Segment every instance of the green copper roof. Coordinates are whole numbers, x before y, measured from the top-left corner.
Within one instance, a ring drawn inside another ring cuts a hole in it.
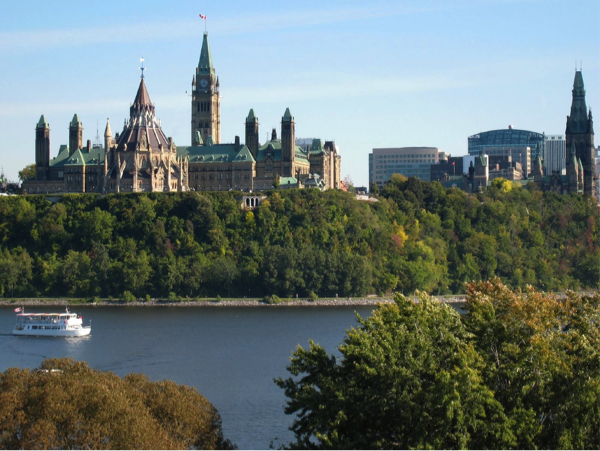
[[[313,139],[313,140],[310,151],[311,154],[322,154],[323,152],[323,145],[321,140],[319,139]]]
[[[38,128],[45,128],[49,127],[49,124],[46,122],[44,114],[43,116],[42,114],[37,125]]]
[[[249,162],[256,162],[248,149],[244,144],[237,153],[235,144],[232,143],[228,144],[223,144],[196,146],[177,146],[177,157],[188,157],[190,163],[212,163],[219,164],[230,162],[238,163]]]
[[[202,46],[200,56],[198,67],[200,74],[215,74],[215,70],[213,66],[212,60],[208,38],[208,33],[205,32],[204,34]]]
[[[65,166],[74,165],[79,166],[84,165],[85,167],[85,160],[82,153],[80,149],[77,149],[72,155],[72,156],[67,159],[65,163]]]
[[[267,142],[260,147],[256,159],[258,161],[264,161],[268,152],[272,152],[272,159],[275,161],[281,161],[282,159],[281,141],[277,139],[278,140],[272,140]],[[299,146],[295,146],[295,157],[296,161],[308,162],[308,156],[305,150]]]
[[[247,122],[252,122],[256,120],[257,118],[255,116],[253,109],[250,109],[247,119]]]
[[[293,116],[292,116],[290,111],[287,107],[283,117],[283,120],[288,121],[293,120]]]
[[[73,127],[78,127],[82,125],[81,121],[79,119],[77,114],[74,114],[73,118],[70,125]]]
[[[255,161],[250,151],[247,146],[244,145],[243,147],[238,153],[235,157],[233,161],[236,162],[246,162],[248,161],[255,162]]]
[[[50,167],[59,167],[76,165],[76,166],[96,164],[104,161],[104,148],[92,148],[88,153],[87,148],[76,150],[70,158],[69,155],[69,148],[65,145],[61,145],[57,156],[51,159],[50,163]]]
[[[293,185],[298,183],[297,179],[294,177],[280,177],[280,186],[283,185]]]

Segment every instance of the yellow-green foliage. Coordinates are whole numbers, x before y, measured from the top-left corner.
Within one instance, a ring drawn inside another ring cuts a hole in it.
[[[230,442],[223,439],[220,417],[213,405],[194,389],[167,381],[151,382],[143,375],[132,374],[122,378],[110,373],[90,369],[84,362],[78,362],[71,359],[49,359],[44,361],[39,369],[34,370],[11,368],[0,374],[0,449],[225,449],[233,447]]]

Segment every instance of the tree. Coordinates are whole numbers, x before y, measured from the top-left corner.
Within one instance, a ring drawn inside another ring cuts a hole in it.
[[[382,305],[367,319],[358,318],[360,327],[351,329],[340,348],[341,358],[328,356],[324,348],[311,341],[308,351],[298,346],[287,369],[297,378],[279,379],[275,381],[288,398],[285,414],[298,414],[291,428],[296,440],[289,447],[303,449],[394,449],[427,448],[447,449],[462,448],[505,448],[512,444],[512,436],[501,405],[485,385],[482,376],[482,360],[469,340],[469,336],[457,313],[453,308],[421,295],[418,304],[397,293],[394,304]]]
[[[134,374],[121,378],[112,373],[90,369],[87,364],[69,359],[46,359],[37,370],[11,368],[0,374],[0,449],[232,449],[233,445],[223,437],[220,416],[214,406],[195,389],[167,381],[151,382],[144,376]]]
[[[598,449],[600,435],[600,327],[598,321],[600,314],[600,295],[579,296],[570,291],[563,301],[552,295],[542,294],[529,287],[524,291],[511,291],[498,280],[467,284],[467,313],[463,318],[467,328],[473,335],[476,348],[485,361],[484,378],[509,417],[516,440],[516,447],[520,449]]]
[[[29,164],[24,168],[20,171],[18,172],[18,176],[21,181],[22,182],[33,179],[35,179],[36,171],[36,165],[34,164]]]

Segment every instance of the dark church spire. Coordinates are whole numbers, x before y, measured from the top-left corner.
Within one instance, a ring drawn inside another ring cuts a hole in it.
[[[571,111],[567,121],[567,132],[574,133],[584,133],[588,132],[588,110],[586,104],[584,83],[581,71],[576,71],[574,81],[572,93],[572,100]]]

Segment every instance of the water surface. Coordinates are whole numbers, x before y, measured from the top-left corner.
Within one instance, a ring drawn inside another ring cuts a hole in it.
[[[374,307],[278,307],[274,308],[200,307],[101,307],[81,306],[71,310],[82,314],[85,326],[92,319],[92,333],[89,337],[69,338],[37,337],[17,337],[10,335],[16,319],[12,307],[0,307],[0,373],[10,367],[35,368],[47,357],[69,357],[85,361],[93,368],[112,371],[121,376],[131,373],[144,373],[154,380],[166,379],[195,387],[217,407],[223,419],[224,435],[243,449],[265,449],[277,437],[282,444],[291,441],[294,436],[288,429],[294,419],[284,414],[285,395],[273,382],[273,378],[289,376],[285,368],[296,345],[307,347],[310,337],[332,354],[344,337],[346,330],[356,325],[355,311],[365,318],[369,316]],[[27,307],[25,312],[60,312],[60,307],[33,308]]]

